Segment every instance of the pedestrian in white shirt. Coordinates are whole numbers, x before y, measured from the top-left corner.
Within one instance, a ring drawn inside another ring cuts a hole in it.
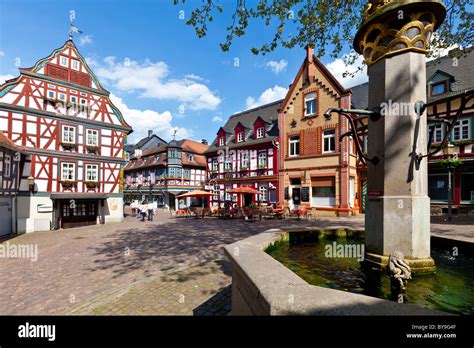
[[[148,202],[147,206],[148,216],[148,221],[153,221],[153,211],[154,207],[152,202]]]

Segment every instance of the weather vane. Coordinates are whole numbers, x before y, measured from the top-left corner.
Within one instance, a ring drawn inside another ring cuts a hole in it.
[[[173,134],[173,140],[176,140],[176,137],[177,131],[178,130],[174,129]]]
[[[70,10],[69,13],[70,24],[69,25],[69,40],[72,40],[73,38],[73,33],[77,33],[81,34],[83,32],[76,27],[73,23],[75,18],[75,10]]]

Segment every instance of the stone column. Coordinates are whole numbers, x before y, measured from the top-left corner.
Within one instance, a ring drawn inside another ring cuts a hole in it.
[[[418,117],[414,107],[417,101],[426,102],[426,55],[431,34],[442,23],[446,11],[441,2],[436,0],[426,1],[413,0],[392,2],[371,1],[365,12],[364,20],[354,42],[355,49],[363,55],[368,65],[369,85],[369,110],[381,108],[382,117],[369,119],[368,127],[368,158],[378,157],[379,162],[368,162],[368,177],[366,219],[366,263],[373,267],[382,268],[387,265],[389,255],[395,251],[401,251],[414,272],[430,272],[435,270],[435,264],[430,255],[430,200],[427,194],[427,158],[419,162],[416,157],[427,153],[427,125],[426,112]]]

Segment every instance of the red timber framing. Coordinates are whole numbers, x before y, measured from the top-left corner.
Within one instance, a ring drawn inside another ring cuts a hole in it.
[[[42,193],[64,192],[64,188],[61,182],[61,162],[75,163],[75,185],[69,189],[78,192],[91,192],[85,183],[85,164],[98,164],[98,185],[93,192],[108,193],[120,193],[120,173],[124,165],[123,150],[126,135],[131,132],[131,128],[124,120],[119,110],[114,106],[109,97],[109,92],[102,87],[70,39],[65,44],[30,68],[20,69],[20,75],[0,86],[0,129],[15,145],[20,146],[28,157],[26,161],[29,165],[29,173],[22,172],[22,181],[32,176],[37,184],[37,192]],[[63,142],[63,129],[66,125],[74,128],[73,146],[68,146],[67,142]],[[87,144],[87,129],[97,130],[97,144]],[[67,60],[67,65],[60,61],[61,57]]]

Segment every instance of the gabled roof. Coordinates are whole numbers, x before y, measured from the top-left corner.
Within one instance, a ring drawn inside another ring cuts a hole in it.
[[[111,94],[106,89],[102,87],[96,75],[94,74],[84,58],[80,53],[72,40],[68,39],[63,46],[59,48],[54,50],[51,54],[44,58],[37,61],[33,67],[27,68],[19,68],[20,72],[26,73],[29,72],[34,73],[38,73],[41,68],[43,67],[61,53],[67,49],[72,49],[75,53],[77,55],[77,59],[80,60],[86,70],[91,77],[96,86],[98,90],[107,94],[107,95]],[[83,88],[85,86],[78,85],[79,88]]]
[[[135,145],[136,148],[141,148],[152,139],[155,138],[156,138],[163,143],[167,144],[166,143],[166,141],[162,139],[162,138],[155,134],[153,134],[150,136],[145,137],[138,141]]]
[[[41,59],[33,66],[29,68],[19,68],[20,74],[18,77],[6,81],[4,84],[0,85],[0,96],[6,93],[11,89],[15,87],[23,76],[29,76],[34,78],[51,80],[55,82],[73,86],[71,88],[86,90],[90,92],[99,94],[107,98],[107,101],[116,117],[129,134],[133,132],[132,128],[125,120],[120,110],[114,105],[109,96],[110,92],[103,88],[97,77],[92,71],[72,40],[68,39],[64,45],[58,48],[45,58]],[[45,72],[40,72],[46,65],[49,62],[59,55],[59,54],[67,49],[71,49],[75,54],[75,59],[80,60],[84,68],[91,78],[97,88],[84,86],[67,80],[63,80],[43,74]]]
[[[454,81],[455,79],[456,78],[452,75],[439,69],[435,71],[431,76],[427,78],[427,81],[428,83],[433,80],[433,78],[439,75],[443,75],[444,76],[451,81]]]
[[[311,53],[310,57],[312,57],[312,62],[318,69],[327,79],[334,89],[341,95],[347,94],[350,90],[344,88],[340,83],[324,65],[315,55]],[[310,64],[306,56],[298,71],[284,99],[281,104],[281,108],[285,107],[293,94],[294,90],[297,86],[297,82],[305,70],[305,67]]]
[[[231,135],[226,138],[226,144],[229,148],[246,146],[270,141],[278,136],[278,110],[282,101],[282,99],[274,102],[235,114],[229,117],[225,125],[218,130],[222,130]],[[260,118],[267,124],[266,128],[267,134],[264,138],[254,139],[253,134],[253,125],[258,118]],[[238,123],[245,127],[245,141],[241,143],[235,143],[234,130]],[[208,148],[207,153],[216,151],[220,148],[217,144],[217,137]]]

